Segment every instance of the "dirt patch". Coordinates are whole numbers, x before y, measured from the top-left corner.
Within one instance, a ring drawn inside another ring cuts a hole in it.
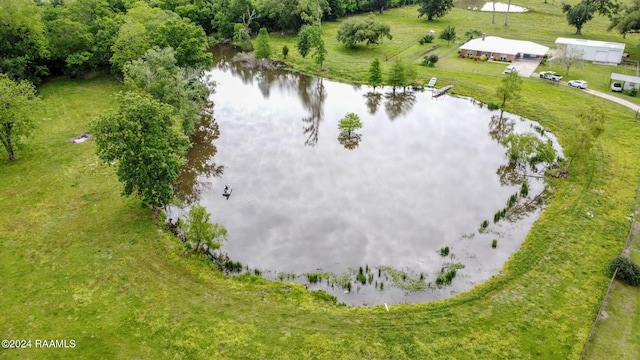
[[[237,53],[232,59],[233,62],[241,63],[243,67],[251,69],[268,70],[273,70],[278,68],[278,64],[270,60],[266,59],[256,59],[252,53]]]
[[[89,133],[82,133],[75,137],[67,139],[68,142],[73,143],[83,143],[89,141],[91,138],[92,140],[92,135]]]

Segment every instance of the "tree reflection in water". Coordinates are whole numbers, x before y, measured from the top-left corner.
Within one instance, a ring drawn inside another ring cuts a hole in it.
[[[416,101],[416,97],[414,93],[410,92],[404,93],[397,93],[396,94],[390,93],[385,94],[385,110],[390,120],[392,121],[399,117],[399,116],[408,114],[412,109]]]
[[[338,137],[338,139],[339,143],[343,145],[346,149],[351,150],[355,149],[359,144],[361,140],[362,136],[363,135],[353,132],[349,133],[351,134],[345,132],[341,132]]]
[[[491,138],[497,141],[501,144],[504,138],[508,135],[512,133],[514,129],[515,121],[507,117],[503,117],[503,111],[501,110],[499,115],[492,115],[489,124],[489,134]]]
[[[367,92],[364,96],[366,99],[366,105],[368,109],[369,114],[371,115],[375,115],[378,110],[382,97],[382,93],[371,92]]]
[[[186,162],[182,168],[181,173],[178,179],[175,191],[175,197],[185,205],[190,205],[198,201],[204,189],[210,185],[210,183],[199,181],[198,177],[219,177],[223,174],[224,166],[215,164],[214,157],[217,151],[214,141],[218,138],[220,133],[218,125],[216,121],[213,117],[213,104],[209,102],[207,108],[203,110],[201,121],[198,125],[191,139],[193,144],[187,153]]]
[[[317,78],[301,76],[298,82],[298,93],[302,102],[304,107],[307,108],[310,114],[302,118],[302,121],[306,124],[303,128],[303,134],[308,135],[304,145],[313,147],[318,143],[319,127],[324,115],[323,109],[326,98],[326,93],[322,78]]]

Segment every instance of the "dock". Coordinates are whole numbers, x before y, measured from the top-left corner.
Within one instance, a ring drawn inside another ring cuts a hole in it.
[[[439,89],[435,89],[432,96],[434,97],[438,97],[442,95],[454,87],[453,85],[448,85]]]

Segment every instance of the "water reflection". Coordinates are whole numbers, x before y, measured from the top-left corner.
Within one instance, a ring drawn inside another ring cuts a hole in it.
[[[216,54],[219,63],[211,72],[219,85],[213,97],[220,130],[213,124],[207,142],[215,145],[203,159],[225,165],[208,177],[194,170],[185,175],[184,192],[195,191],[191,201],[199,198],[215,220],[229,229],[229,239],[222,248],[233,260],[276,277],[283,273],[333,272],[339,275],[358,267],[393,266],[424,277],[426,282],[434,282],[444,264],[453,258],[465,264],[450,287],[408,294],[385,283],[385,289],[356,287],[353,293],[344,294],[340,289],[326,289],[348,303],[388,303],[421,301],[444,298],[465,290],[499,272],[503,264],[520,245],[539,211],[522,201],[525,216],[516,223],[505,221],[490,224],[486,232],[478,234],[478,225],[505,206],[505,201],[520,188],[518,181],[509,179],[514,170],[505,168],[496,173],[508,160],[500,140],[509,131],[522,132],[530,130],[530,121],[513,122],[507,119],[491,119],[494,113],[468,100],[445,95],[437,99],[423,92],[390,94],[370,93],[368,89],[281,71],[238,70],[221,56]],[[345,113],[357,113],[364,125],[355,137],[341,137],[337,124]],[[544,181],[532,177],[529,188],[530,200],[543,191]],[[227,202],[220,194],[225,183],[233,186],[233,195]],[[450,246],[453,255],[440,257],[439,248]],[[492,238],[501,241],[497,250],[490,247]],[[389,121],[401,117],[403,121]]]
[[[385,102],[384,104],[385,110],[389,118],[389,120],[393,121],[399,117],[404,116],[410,113],[416,101],[416,95],[412,92],[395,93],[391,92],[385,94]]]
[[[495,140],[500,143],[502,143],[503,139],[514,131],[515,121],[507,117],[505,117],[503,111],[501,110],[499,115],[492,115],[489,124],[489,135]]]
[[[303,133],[308,136],[305,141],[305,145],[314,147],[318,141],[320,121],[322,121],[324,113],[323,111],[326,98],[326,92],[321,78],[303,77],[298,78],[298,93],[303,104],[309,113],[309,114],[301,119],[306,124],[303,128]]]
[[[366,99],[366,104],[368,111],[369,115],[375,115],[377,112],[382,98],[382,94],[374,92],[369,92],[364,95]]]
[[[338,137],[338,140],[340,144],[344,146],[344,148],[350,150],[354,150],[359,144],[361,140],[362,136],[361,134],[354,132],[347,133],[345,132],[341,132]]]
[[[224,166],[216,164],[214,159],[217,149],[214,143],[220,134],[218,125],[213,116],[213,104],[209,103],[203,112],[200,123],[197,127],[192,137],[193,146],[189,149],[186,158],[186,162],[181,171],[175,191],[175,197],[185,205],[190,205],[199,201],[204,190],[208,189],[210,183],[205,181],[201,181],[201,178],[221,177],[224,171]]]

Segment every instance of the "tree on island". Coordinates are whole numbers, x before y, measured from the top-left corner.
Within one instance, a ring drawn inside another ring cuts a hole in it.
[[[519,98],[522,85],[522,80],[516,71],[512,71],[504,77],[503,77],[501,81],[501,85],[496,88],[496,94],[501,101],[500,109],[505,108],[507,100],[514,100]]]
[[[27,81],[14,82],[4,74],[0,74],[0,139],[4,147],[8,154],[9,160],[16,160],[15,150],[23,144],[24,139],[32,135],[36,129],[36,125],[30,115],[31,110],[38,107],[39,98],[36,95],[35,87]]]
[[[266,28],[262,27],[259,31],[258,35],[256,38],[255,52],[254,53],[256,59],[269,59],[271,56],[271,50],[269,42],[269,35]]]
[[[184,162],[184,155],[189,145],[189,139],[178,130],[174,120],[172,107],[155,100],[151,95],[134,92],[119,93],[117,99],[119,106],[118,110],[102,116],[91,126],[97,147],[97,156],[103,161],[116,166],[118,180],[124,185],[123,196],[134,195],[140,198],[143,204],[154,209],[160,208],[170,203],[173,198],[174,189],[181,167]]]
[[[369,75],[368,80],[369,84],[373,87],[374,93],[376,88],[376,87],[382,84],[382,74],[379,60],[375,57],[371,64],[369,70]]]
[[[363,126],[359,116],[354,113],[348,113],[344,118],[339,121],[338,129],[350,136],[354,130],[360,129]]]
[[[362,123],[360,120],[359,116],[354,113],[348,113],[344,118],[339,121],[338,128],[341,131],[338,137],[338,141],[347,149],[351,150],[355,149],[358,145],[361,139],[361,134],[355,133],[354,130],[362,128]]]
[[[417,2],[420,6],[418,9],[419,14],[418,17],[425,15],[427,16],[427,20],[431,21],[435,18],[442,17],[448,13],[454,6],[453,0],[418,0]]]
[[[201,250],[206,251],[207,249],[214,250],[220,248],[221,244],[221,241],[226,240],[227,233],[227,229],[223,226],[217,223],[211,223],[210,215],[204,207],[199,205],[195,205],[191,209],[186,217],[183,225],[182,226],[186,240],[191,243],[195,244],[194,252]]]

